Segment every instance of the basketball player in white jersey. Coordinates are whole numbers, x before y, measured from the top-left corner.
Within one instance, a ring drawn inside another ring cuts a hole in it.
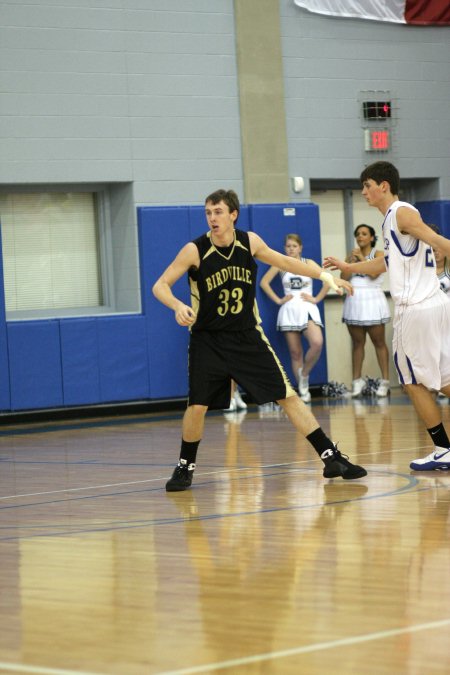
[[[407,202],[399,201],[399,174],[395,166],[386,161],[379,161],[369,166],[361,173],[362,193],[368,204],[379,209],[383,215],[384,258],[379,257],[369,261],[348,264],[333,257],[327,257],[323,266],[349,273],[381,273],[387,269],[389,275],[391,295],[395,306],[393,341],[393,356],[399,379],[409,396],[418,414],[424,423],[435,447],[427,457],[412,461],[409,467],[415,470],[450,470],[450,441],[442,423],[441,411],[435,400],[435,394],[440,391],[450,397],[450,298],[441,290],[436,271],[436,264],[433,248],[440,248],[446,256],[450,256],[450,240],[435,232],[423,222],[417,209]]]

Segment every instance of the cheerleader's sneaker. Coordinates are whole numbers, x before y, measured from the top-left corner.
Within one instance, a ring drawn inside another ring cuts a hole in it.
[[[311,400],[311,395],[309,391],[309,376],[302,376],[302,368],[300,368],[298,372],[299,378],[299,385],[298,390],[301,398],[305,403],[309,403]]]
[[[389,380],[380,380],[379,384],[376,390],[376,395],[379,397],[387,397],[389,393],[390,389],[389,388]]]
[[[435,447],[432,453],[421,459],[413,460],[410,464],[410,468],[416,471],[426,471],[437,470],[446,471],[450,470],[450,448]]]
[[[366,386],[366,382],[364,378],[359,378],[352,381],[352,389],[351,396],[353,397],[357,397],[361,395],[363,390]]]
[[[224,413],[229,413],[238,411],[237,410],[237,404],[235,399],[234,396],[231,399],[229,407],[223,410]]]
[[[245,410],[247,409],[247,405],[242,398],[240,393],[237,389],[234,394],[234,402],[235,400],[237,410]]]

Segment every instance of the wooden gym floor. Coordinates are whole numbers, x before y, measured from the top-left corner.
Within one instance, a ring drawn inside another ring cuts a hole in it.
[[[0,672],[57,675],[183,675],[201,673],[323,675],[443,675],[450,672],[450,587],[446,576],[450,567],[450,472],[412,473],[409,460],[430,453],[431,444],[406,397],[395,391],[389,401],[313,399],[312,408],[324,428],[352,459],[368,468],[368,477],[356,481],[324,480],[316,453],[278,411],[259,411],[255,406],[238,415],[209,414],[192,490],[170,495],[163,489],[179,454],[181,412],[82,421],[1,426],[0,437]],[[446,399],[440,403],[448,430],[450,426],[450,405]]]

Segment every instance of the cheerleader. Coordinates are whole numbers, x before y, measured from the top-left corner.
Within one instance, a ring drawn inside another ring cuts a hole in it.
[[[280,306],[277,319],[277,329],[285,334],[291,360],[292,370],[297,382],[300,395],[304,402],[311,402],[311,395],[309,389],[309,374],[319,358],[323,347],[323,336],[322,331],[323,325],[317,305],[325,296],[330,288],[325,283],[317,296],[313,296],[312,278],[289,273],[272,266],[261,279],[260,286],[272,301]],[[285,239],[285,255],[307,262],[301,255],[303,246],[301,238],[296,234],[288,234]],[[277,274],[280,274],[284,292],[282,299],[272,290],[271,283]],[[304,356],[301,338],[302,333],[308,342],[308,348]]]
[[[374,346],[377,359],[381,372],[382,378],[376,392],[377,396],[384,397],[389,394],[389,353],[385,338],[385,325],[390,319],[390,310],[382,286],[384,274],[347,274],[342,273],[341,278],[351,281],[355,293],[346,297],[344,304],[342,321],[346,324],[352,341],[352,369],[353,373],[352,390],[352,396],[356,397],[360,395],[365,385],[365,381],[362,377],[362,366],[364,359],[366,338],[368,334]],[[364,224],[359,224],[354,233],[357,245],[346,258],[346,262],[353,263],[369,260],[384,256],[383,251],[375,250],[376,238],[375,230],[371,226]]]

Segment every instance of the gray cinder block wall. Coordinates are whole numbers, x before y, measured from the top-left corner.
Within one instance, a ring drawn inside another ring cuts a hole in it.
[[[86,0],[74,3],[69,0],[15,0],[1,5],[0,185],[7,186],[21,184],[92,183],[130,183],[135,204],[201,203],[203,196],[218,185],[231,186],[243,195],[243,179],[234,3],[230,0]],[[427,198],[450,198],[449,133],[449,84],[450,44],[448,28],[399,26],[370,22],[326,18],[298,9],[291,0],[279,0],[284,82],[289,173],[305,177],[307,189],[300,197],[291,192],[291,199],[308,199],[308,179],[355,177],[367,159],[362,144],[359,96],[365,90],[390,90],[395,114],[392,157],[405,177],[440,178],[438,193]]]

